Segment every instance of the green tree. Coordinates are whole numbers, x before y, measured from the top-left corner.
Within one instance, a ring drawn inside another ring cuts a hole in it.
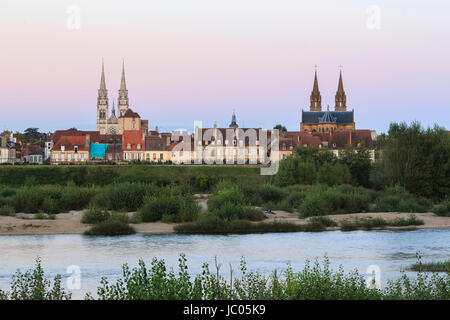
[[[348,146],[343,150],[339,152],[339,158],[340,162],[349,168],[352,179],[354,184],[361,185],[366,187],[369,186],[369,180],[371,168],[371,160],[369,150],[365,146],[363,142],[355,148]]]
[[[427,197],[442,198],[450,194],[450,135],[442,128],[436,125],[433,128],[423,129],[419,122],[414,122],[409,126],[405,122],[398,124],[393,122],[390,126],[388,134],[380,142],[382,147],[381,172],[389,185],[402,184],[409,192]]]
[[[277,129],[282,132],[286,132],[287,130],[287,128],[286,127],[281,125],[282,124],[278,124],[273,128],[276,129]]]

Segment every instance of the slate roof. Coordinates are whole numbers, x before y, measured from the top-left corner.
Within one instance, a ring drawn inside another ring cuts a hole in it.
[[[314,124],[323,123],[322,118],[323,120],[325,115],[325,120],[335,119],[335,123],[333,120],[333,123],[344,124],[349,124],[354,122],[353,111],[302,111],[302,123],[307,124]]]

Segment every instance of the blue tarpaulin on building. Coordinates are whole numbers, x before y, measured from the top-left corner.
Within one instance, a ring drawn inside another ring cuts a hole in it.
[[[93,159],[105,159],[106,157],[107,144],[90,144],[90,158]]]

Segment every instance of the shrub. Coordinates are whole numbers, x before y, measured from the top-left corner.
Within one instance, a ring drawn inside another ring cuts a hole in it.
[[[91,203],[95,206],[112,210],[120,210],[135,211],[142,206],[144,197],[148,194],[152,194],[158,192],[159,188],[153,185],[148,185],[141,183],[122,183],[118,184],[109,185],[101,189],[92,200]]]
[[[378,212],[409,212],[413,213],[418,212],[426,212],[431,205],[430,201],[426,199],[419,197],[415,197],[404,189],[405,188],[398,186],[388,188],[383,192],[379,196],[376,201],[374,210]]]
[[[219,208],[225,204],[240,205],[244,205],[248,204],[248,200],[245,197],[243,192],[238,186],[234,185],[235,186],[227,186],[218,190],[216,194],[211,197],[208,201],[208,208],[212,210]]]
[[[15,216],[15,211],[13,207],[6,205],[1,207],[0,208],[0,216]]]
[[[364,191],[365,189],[348,186],[344,186],[342,187],[337,187],[321,189],[323,187],[316,187],[312,188],[307,192],[304,200],[300,207],[300,213],[301,217],[319,216],[331,214],[351,213],[367,211],[369,209],[370,199],[370,195]]]
[[[412,214],[406,219],[397,217],[390,223],[390,225],[395,226],[404,226],[419,225],[423,225],[424,223],[424,221],[420,219],[418,219],[416,215]]]
[[[160,196],[151,196],[146,198],[142,207],[138,209],[137,213],[143,222],[153,222],[161,220],[164,216],[164,222],[172,222],[191,221],[195,220],[200,210],[198,205],[192,195],[172,195],[166,196],[162,195]]]
[[[450,201],[447,200],[433,206],[432,210],[431,211],[435,214],[439,216],[444,216],[449,217],[450,215]]]
[[[59,275],[55,276],[53,284],[46,277],[41,265],[41,261],[38,257],[36,260],[35,268],[24,273],[17,271],[13,278],[11,286],[12,289],[8,296],[11,300],[71,300],[71,293],[64,290],[61,281],[61,276]]]
[[[83,216],[82,217],[81,222],[85,224],[94,224],[106,221],[110,218],[110,214],[109,214],[108,210],[95,207],[91,207],[89,208],[83,212]]]
[[[126,223],[115,221],[109,219],[99,223],[84,232],[85,235],[89,235],[93,236],[95,235],[110,236],[114,236],[134,234],[136,232],[131,226]]]
[[[43,213],[45,212],[40,211],[34,215],[34,219],[38,219],[40,220],[45,219],[48,217]]]
[[[83,209],[87,207],[91,199],[95,194],[96,190],[92,188],[69,186],[64,189],[61,195],[60,200],[59,206],[61,210],[66,211],[75,210],[79,210]]]
[[[310,218],[309,217],[309,222],[314,223],[319,223],[325,226],[326,227],[332,227],[337,226],[337,223],[333,220],[327,217],[323,216],[314,216]]]

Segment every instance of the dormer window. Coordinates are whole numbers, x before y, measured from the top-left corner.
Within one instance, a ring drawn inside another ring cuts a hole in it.
[[[129,142],[127,145],[127,149],[131,149],[131,144]]]
[[[61,145],[61,152],[65,152],[65,145]]]
[[[74,153],[77,153],[78,151],[78,147],[79,149],[78,145],[75,145],[74,148]]]
[[[137,144],[137,149],[140,150],[141,148],[141,144]]]

